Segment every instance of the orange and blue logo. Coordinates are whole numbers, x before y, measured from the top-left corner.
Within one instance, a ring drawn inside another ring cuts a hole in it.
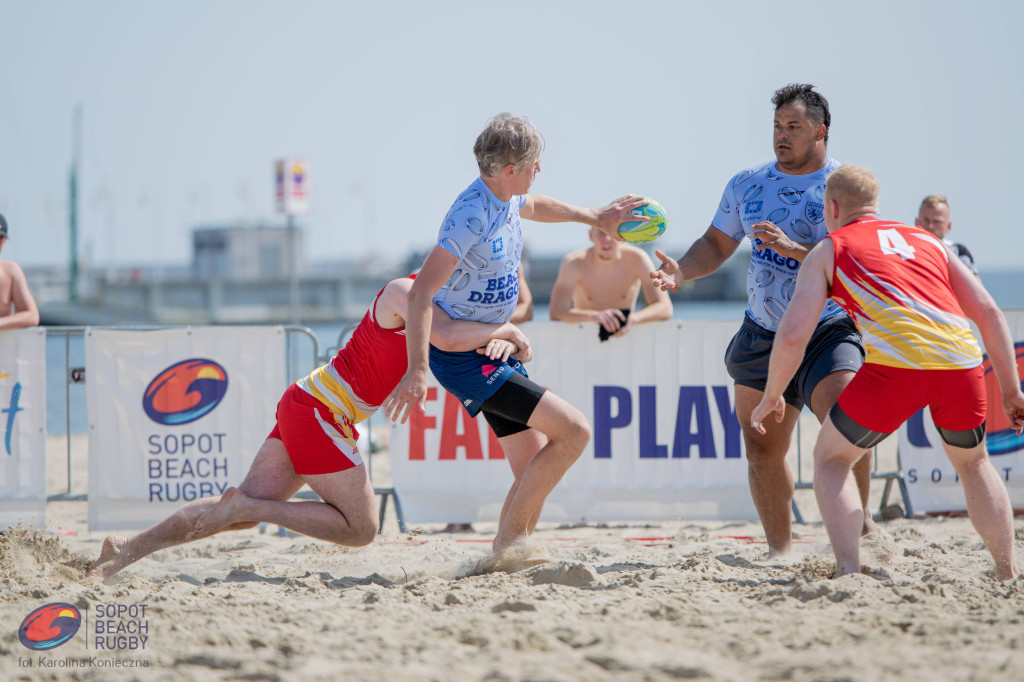
[[[45,651],[61,646],[75,636],[80,628],[82,620],[79,610],[73,605],[66,603],[51,603],[38,608],[31,612],[24,620],[18,630],[19,641],[27,648],[36,651]]]
[[[986,446],[990,455],[1000,455],[1007,454],[1024,449],[1024,435],[1018,435],[1001,409],[1002,398],[998,383],[990,360],[986,354],[983,364],[988,410],[986,422]],[[1016,342],[1014,348],[1018,374],[1024,376],[1024,342]]]
[[[143,408],[149,418],[161,425],[178,425],[195,421],[213,410],[223,399],[228,387],[228,375],[224,368],[212,360],[201,358],[192,358],[167,367],[149,383],[143,397]]]

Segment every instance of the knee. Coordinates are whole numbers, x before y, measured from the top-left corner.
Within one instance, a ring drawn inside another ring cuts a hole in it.
[[[776,449],[765,446],[763,443],[752,443],[748,442],[746,445],[746,455],[749,466],[753,467],[764,466],[769,466],[784,461],[786,454],[785,449],[780,454]]]
[[[566,436],[567,442],[571,443],[575,451],[581,453],[589,442],[591,437],[591,429],[590,425],[582,413],[575,413],[569,423],[566,430]]]
[[[359,524],[352,527],[352,532],[344,544],[360,547],[368,545],[373,542],[379,531],[379,523],[377,518],[371,516]]]

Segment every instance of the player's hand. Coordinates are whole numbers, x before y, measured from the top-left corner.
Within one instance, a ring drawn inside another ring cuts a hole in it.
[[[1004,397],[1003,404],[1003,409],[1011,425],[1019,437],[1024,431],[1024,395],[1019,389],[1015,395]]]
[[[760,402],[754,409],[751,414],[751,427],[763,436],[766,432],[762,422],[774,411],[776,423],[781,423],[784,418],[786,406],[783,397],[781,396],[774,400],[765,395]]]
[[[504,339],[490,339],[486,346],[476,350],[477,353],[486,355],[490,360],[500,360],[507,363],[508,357],[517,351],[516,345],[511,342]]]
[[[624,337],[628,333],[631,328],[632,320],[627,318],[618,331],[613,334],[612,333],[612,337],[619,338]]]
[[[413,410],[418,407],[420,411],[424,412],[427,388],[426,381],[426,369],[421,370],[409,369],[395,388],[389,395],[382,405],[385,416],[389,418],[394,422],[400,420],[402,424],[406,423]]]
[[[523,362],[528,361],[521,358],[525,352],[532,360],[532,352],[530,349],[531,344],[528,338],[518,327],[513,326],[513,332],[508,340],[514,344],[518,350],[512,353]]]
[[[637,221],[643,223],[649,222],[650,217],[633,215],[632,211],[642,206],[650,204],[648,200],[639,195],[626,194],[607,206],[597,209],[597,219],[594,226],[617,241],[626,241],[618,234],[618,226],[624,222]]]
[[[668,256],[660,250],[656,250],[655,255],[662,263],[658,270],[650,273],[650,277],[659,288],[663,291],[678,291],[684,279],[682,272],[677,261]]]
[[[793,257],[802,260],[809,250],[788,237],[782,229],[770,221],[762,221],[752,226],[752,236],[755,240],[754,245],[755,250],[760,251],[770,247],[782,257]]]
[[[596,314],[593,319],[608,332],[613,334],[621,329],[626,321],[626,317],[619,308],[610,308]]]

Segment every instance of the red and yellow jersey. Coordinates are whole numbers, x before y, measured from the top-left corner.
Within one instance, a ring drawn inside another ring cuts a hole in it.
[[[847,311],[862,334],[866,351],[866,362],[893,367],[916,369],[969,369],[982,364],[982,353],[949,282],[948,251],[936,237],[922,229],[876,219],[859,219],[828,235],[835,247],[835,263],[830,297]]]
[[[407,361],[405,327],[384,330],[376,321],[375,311],[382,289],[347,343],[331,361],[297,382],[298,386],[328,407],[332,413],[339,414],[356,423],[369,418],[379,407],[398,383],[407,370]]]

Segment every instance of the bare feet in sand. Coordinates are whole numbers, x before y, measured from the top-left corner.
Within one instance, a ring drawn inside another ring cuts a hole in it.
[[[247,520],[241,517],[241,511],[249,498],[237,488],[230,487],[223,494],[215,506],[199,517],[195,524],[194,528],[186,537],[186,541],[192,541],[209,536],[234,523]]]
[[[100,555],[87,571],[87,575],[98,575],[103,578],[107,578],[115,574],[130,563],[128,555],[123,551],[127,542],[127,538],[116,536],[108,536],[103,542]]]

